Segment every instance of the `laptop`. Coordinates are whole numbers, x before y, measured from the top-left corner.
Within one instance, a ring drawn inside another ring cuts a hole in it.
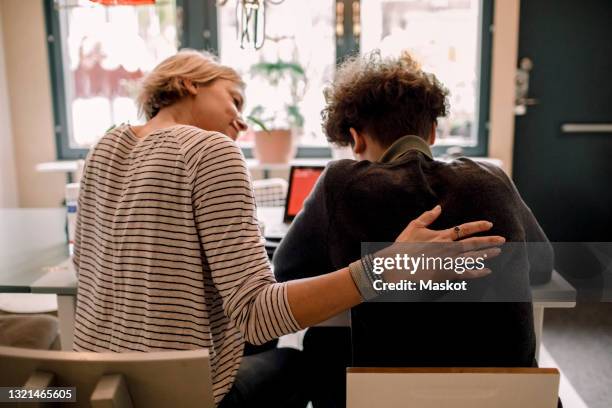
[[[290,167],[289,182],[282,218],[264,220],[265,224],[265,238],[269,241],[280,241],[286,234],[289,228],[290,224],[303,207],[304,202],[313,189],[318,179],[324,170],[326,166],[314,165],[296,165]]]

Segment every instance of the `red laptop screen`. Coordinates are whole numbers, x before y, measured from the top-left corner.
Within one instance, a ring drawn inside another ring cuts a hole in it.
[[[294,167],[291,172],[291,177],[289,185],[289,191],[287,200],[286,217],[294,218],[302,208],[305,200],[311,192],[324,169],[323,167]]]

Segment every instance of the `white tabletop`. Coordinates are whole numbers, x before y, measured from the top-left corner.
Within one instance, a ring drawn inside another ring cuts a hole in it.
[[[37,281],[50,272],[47,268],[56,265],[68,257],[68,249],[65,232],[66,224],[66,211],[62,208],[54,208],[50,209],[0,209],[0,292],[27,293],[32,292],[33,287]],[[65,284],[74,283],[65,280]]]

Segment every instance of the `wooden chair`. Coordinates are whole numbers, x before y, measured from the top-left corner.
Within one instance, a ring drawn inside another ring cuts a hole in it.
[[[72,407],[115,408],[145,407],[149,408],[188,407],[210,408],[214,407],[208,349],[197,350],[131,353],[103,353],[48,351],[6,347],[0,347],[0,386],[37,388],[46,387],[75,387],[77,402],[64,405]]]
[[[557,408],[558,392],[560,376],[558,370],[553,368],[347,368],[347,408],[364,408],[368,407],[387,408],[505,408],[527,407],[532,408]]]

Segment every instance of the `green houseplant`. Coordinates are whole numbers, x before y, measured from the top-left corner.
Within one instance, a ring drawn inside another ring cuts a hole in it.
[[[259,82],[261,90],[257,96],[257,102],[246,118],[253,126],[255,130],[255,155],[262,163],[277,163],[288,162],[295,153],[295,135],[303,128],[304,118],[300,111],[299,105],[305,89],[306,83],[305,71],[299,63],[279,60],[275,62],[262,61],[255,64],[251,67],[250,72],[252,79]]]

